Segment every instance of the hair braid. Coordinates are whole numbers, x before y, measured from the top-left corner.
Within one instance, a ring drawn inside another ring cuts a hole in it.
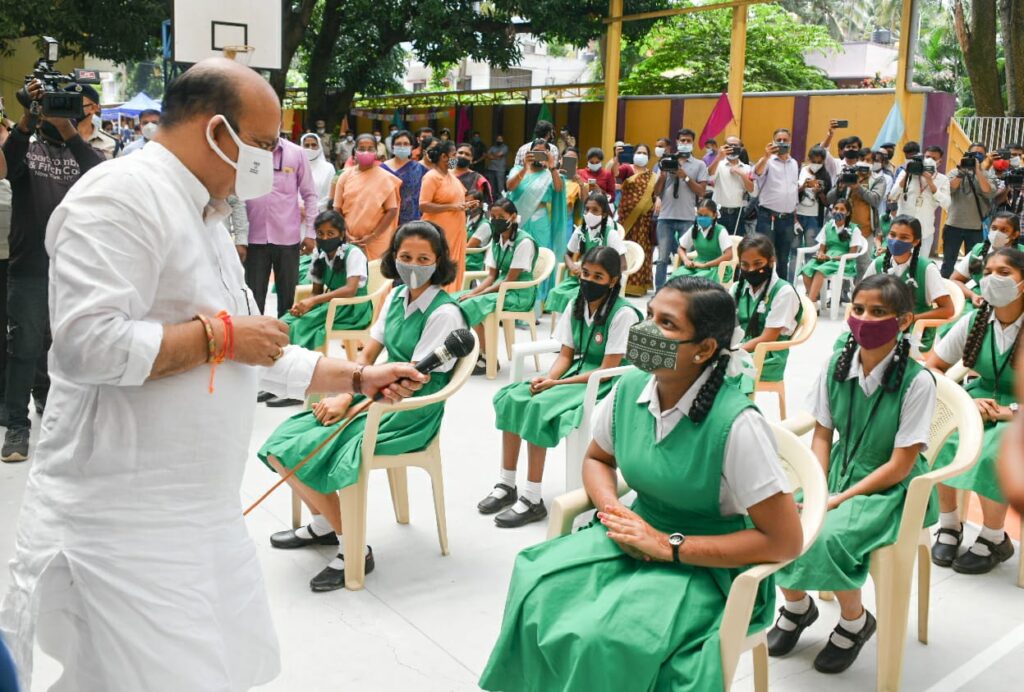
[[[983,270],[985,260],[990,250],[991,246],[990,240],[986,238],[982,246],[981,251],[977,257],[969,253],[970,260],[969,261],[968,271],[971,275],[980,274]]]
[[[850,333],[844,345],[835,367],[833,376],[834,382],[843,382],[848,378],[853,356],[856,350],[857,345],[852,333]]]
[[[712,407],[715,399],[724,382],[726,372],[730,358],[728,351],[722,351],[713,364],[711,373],[708,379],[699,391],[690,410],[689,417],[694,423],[700,423],[706,418]]]
[[[922,245],[920,243],[914,247],[905,277],[905,283],[917,289],[917,284],[916,274],[919,257]]]
[[[609,292],[599,307],[594,316],[594,325],[596,326],[605,324],[617,300],[618,292],[617,283],[610,286]]]
[[[581,291],[577,291],[577,295],[573,302],[572,317],[575,320],[580,321],[584,320],[584,313],[586,301]]]
[[[884,256],[883,269],[883,273],[887,272],[892,266],[892,254],[887,244]]]
[[[904,378],[910,355],[911,340],[905,335],[902,335],[894,350],[894,355],[883,375],[883,383],[884,391],[888,393],[895,393],[900,387]]]
[[[976,364],[990,319],[992,308],[987,302],[983,302],[981,306],[976,311],[973,324],[968,334],[966,339],[962,357],[963,364],[968,368],[973,368]]]

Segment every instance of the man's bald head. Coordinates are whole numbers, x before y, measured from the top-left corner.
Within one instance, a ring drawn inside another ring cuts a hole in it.
[[[196,64],[170,83],[163,99],[162,112],[162,125],[167,129],[199,116],[224,115],[235,130],[246,109],[269,110],[279,113],[280,107],[275,92],[259,73],[234,61],[223,58],[209,58]]]

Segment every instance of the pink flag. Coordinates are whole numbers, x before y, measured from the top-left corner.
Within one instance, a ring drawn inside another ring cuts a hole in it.
[[[703,147],[708,139],[714,138],[724,130],[734,119],[734,115],[726,92],[722,92],[701,133],[699,139],[699,146]]]

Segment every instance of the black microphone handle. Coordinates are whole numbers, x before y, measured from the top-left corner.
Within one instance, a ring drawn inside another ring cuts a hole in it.
[[[423,374],[427,374],[447,363],[452,360],[452,356],[443,345],[436,349],[420,362],[416,364],[416,370]],[[382,401],[384,397],[380,391],[374,395],[373,400],[376,402]]]

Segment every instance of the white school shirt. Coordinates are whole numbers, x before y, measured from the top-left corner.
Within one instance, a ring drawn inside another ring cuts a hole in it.
[[[743,176],[749,177],[752,168],[748,165],[738,162],[736,166],[731,166],[727,159],[723,159],[717,166],[713,179],[713,193],[712,198],[720,208],[736,208],[745,206],[746,189],[740,177],[731,171],[732,167],[742,171]]]
[[[480,244],[480,247],[486,248],[491,241],[492,233],[490,224],[485,217],[479,224],[471,237],[478,240]]]
[[[902,448],[917,444],[922,444],[921,452],[927,449],[936,399],[936,385],[932,374],[927,370],[921,370],[908,387],[901,406],[900,417],[894,444],[895,448]],[[865,377],[860,359],[860,347],[854,353],[846,382],[856,377],[864,396],[871,396],[881,384],[885,372],[895,353],[895,348]],[[835,426],[832,418],[828,395],[829,367],[820,373],[809,398],[811,413],[819,424],[833,431]],[[865,422],[859,421],[854,423],[855,430]]]
[[[855,250],[855,248],[863,248],[867,247],[867,241],[863,236],[858,226],[851,231],[850,250],[851,255]],[[819,245],[827,245],[827,229],[832,225],[838,233],[838,227],[835,227],[833,221],[827,220],[823,228],[818,233],[814,241]]]
[[[938,357],[947,363],[954,364],[962,359],[969,331],[971,319],[974,313],[969,313],[962,316],[953,326],[947,334],[940,339],[935,346],[935,352]],[[1024,321],[1024,315],[1005,327],[999,322],[993,310],[989,317],[989,323],[994,325],[996,351],[1000,354],[1006,353],[1013,345]]]
[[[730,431],[726,444],[719,498],[720,510],[723,515],[746,514],[747,509],[777,494],[790,492],[790,484],[780,464],[774,437],[766,421],[756,409],[747,409],[737,416]],[[652,376],[637,400],[637,404],[646,404],[655,422],[656,440],[660,441],[670,434],[689,412],[700,389],[710,376],[711,369],[707,368],[673,407],[663,413],[660,409],[656,379]],[[614,442],[612,421],[617,383],[611,393],[600,402],[593,416],[593,440],[605,453],[614,454]]]
[[[790,336],[795,332],[798,325],[796,317],[801,304],[800,299],[794,287],[790,285],[780,289],[772,302],[771,309],[768,311],[764,302],[758,304],[758,311],[762,313],[767,312],[764,318],[764,328],[779,328],[782,336]],[[781,279],[773,272],[771,278],[756,291],[749,283],[744,282],[744,290],[755,300],[766,291],[770,291]],[[741,323],[740,327],[745,329],[746,325]]]
[[[228,361],[216,367],[213,394],[208,390],[212,371],[208,365],[152,381],[148,379],[162,342],[164,325],[189,322],[195,314],[246,316],[258,312],[236,251],[222,222],[231,211],[225,203],[212,200],[206,188],[168,149],[153,141],[138,153],[104,163],[85,174],[50,216],[45,244],[50,257],[49,303],[53,340],[49,358],[51,388],[23,500],[11,585],[0,611],[0,631],[12,649],[28,690],[34,634],[53,643],[55,651],[72,652],[77,645],[102,647],[97,655],[62,653],[65,679],[97,682],[103,688],[162,690],[247,689],[271,681],[280,670],[278,647],[255,548],[242,515],[240,483],[249,462],[256,394],[261,388],[292,399],[305,396],[320,355],[291,345],[271,368]]]
[[[640,321],[639,315],[633,310],[621,307],[615,314],[606,332],[605,355],[618,355],[625,354],[630,328]],[[552,337],[563,346],[576,350],[577,346],[575,342],[572,325],[572,307],[561,314]],[[593,317],[590,313],[589,303],[584,303],[584,320],[587,326],[593,324]]]
[[[816,190],[805,189],[800,191],[799,201],[797,206],[796,213],[803,216],[817,216],[819,211],[820,203],[818,200]],[[816,174],[805,165],[801,169],[798,179],[798,186],[803,184],[809,180],[817,180]]]
[[[368,262],[366,256],[359,247],[352,245],[345,262],[346,278],[360,277],[359,287],[365,286],[368,279]],[[337,262],[340,256],[344,256],[346,245],[338,247],[333,260],[328,258],[326,253],[321,251],[317,247],[312,254],[312,258],[307,275],[307,282],[313,284],[323,284],[323,277],[314,276],[314,268],[318,260],[322,258],[330,265]]]
[[[928,262],[925,277],[926,284],[925,288],[926,300],[930,303],[935,303],[938,297],[949,296],[948,289],[937,266],[930,261],[919,257],[919,262]],[[908,270],[911,260],[908,259],[904,264],[898,264],[894,259],[887,273],[902,279]],[[864,279],[876,273],[875,262],[871,261],[865,271]]]
[[[523,242],[515,249],[509,269],[517,269],[528,272],[532,269],[535,252],[535,244],[530,242]],[[496,244],[493,242],[488,245],[485,255],[485,266],[489,269],[496,269],[497,265],[494,253],[495,245],[498,245],[504,252],[513,246],[514,241],[510,240],[498,239]]]
[[[455,330],[468,327],[463,314],[454,302],[438,307],[426,320],[420,337],[413,352],[412,361],[417,362],[421,361],[442,345],[447,337]],[[404,303],[404,314],[407,319],[416,311],[425,312],[441,290],[439,286],[431,285],[415,301],[409,302],[409,294],[406,286],[397,287],[386,296],[377,319],[370,328],[370,338],[383,345],[385,341],[385,327],[392,303],[397,293],[401,292]],[[458,360],[453,360],[437,368],[437,372],[447,372],[453,369]]]
[[[623,241],[623,233],[620,224],[615,224],[607,232],[607,246],[616,250],[621,255],[626,255],[626,248]],[[567,249],[569,253],[579,253],[583,239],[585,222],[574,229],[567,244]],[[601,226],[597,228],[587,228],[587,232],[590,240],[596,240],[601,234]]]
[[[716,227],[719,228],[717,239],[720,249],[724,255],[725,251],[733,248],[732,237],[725,228],[716,223]],[[692,225],[683,235],[680,239],[679,247],[688,252],[696,251],[695,244],[693,238],[694,229]],[[703,234],[703,229],[700,229]]]

